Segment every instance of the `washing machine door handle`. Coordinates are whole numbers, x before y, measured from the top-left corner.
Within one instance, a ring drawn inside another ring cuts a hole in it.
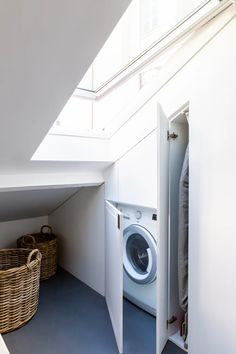
[[[150,273],[151,270],[153,265],[153,260],[152,253],[150,248],[147,248],[148,258],[149,260],[147,269],[147,273]]]

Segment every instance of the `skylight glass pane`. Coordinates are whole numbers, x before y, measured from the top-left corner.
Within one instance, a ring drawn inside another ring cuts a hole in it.
[[[123,16],[98,54],[89,70],[78,86],[84,89],[96,91],[115,76],[125,67],[146,50],[179,22],[200,6],[210,2],[209,0],[168,0],[133,0]]]

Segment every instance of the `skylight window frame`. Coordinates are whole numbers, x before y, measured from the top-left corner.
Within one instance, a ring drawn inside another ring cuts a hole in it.
[[[185,17],[180,21],[166,33],[162,36],[148,48],[130,62],[103,84],[95,90],[85,89],[81,87],[77,87],[73,95],[95,100],[99,99],[104,95],[130,77],[130,76],[135,74],[156,57],[161,54],[175,43],[199,28],[230,6],[236,0],[206,0],[206,1]]]

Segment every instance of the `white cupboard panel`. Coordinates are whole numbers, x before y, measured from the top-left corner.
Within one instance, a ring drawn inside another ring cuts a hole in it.
[[[122,213],[115,208],[112,204],[106,201],[105,207],[106,229],[106,249],[105,258],[106,262],[105,273],[105,296],[107,305],[111,320],[112,325],[118,348],[119,353],[123,353],[123,236],[122,217]]]
[[[119,159],[149,134],[156,128],[157,105],[152,103],[148,103],[143,107],[135,114],[116,132],[111,139],[112,156],[115,161]]]
[[[154,208],[157,208],[157,134],[155,130],[118,161],[119,179],[119,201],[123,203],[131,204]]]

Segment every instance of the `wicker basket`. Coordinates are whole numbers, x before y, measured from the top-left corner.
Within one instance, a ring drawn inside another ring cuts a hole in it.
[[[40,279],[45,280],[49,278],[55,274],[57,270],[57,239],[55,234],[53,234],[52,229],[49,225],[45,225],[41,227],[40,233],[37,233],[29,235],[25,235],[21,237],[17,240],[17,246],[20,248],[29,248],[31,249],[38,248],[42,255],[41,272]],[[46,228],[49,232],[44,232]]]
[[[40,252],[36,249],[32,250],[28,249],[2,249],[0,252],[0,333],[5,333],[16,329],[22,326],[31,319],[37,310],[39,293],[39,287],[41,256]]]

